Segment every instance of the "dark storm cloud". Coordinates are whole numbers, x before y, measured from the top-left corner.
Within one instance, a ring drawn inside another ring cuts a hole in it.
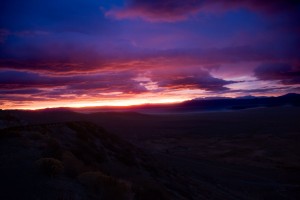
[[[7,95],[1,95],[0,98],[0,102],[2,103],[6,101],[13,102],[15,104],[22,104],[27,105],[27,104],[23,102],[25,101],[43,101],[48,100],[48,97],[42,96],[34,96],[26,94],[22,95],[18,94],[19,95],[9,94]]]
[[[157,82],[160,87],[163,87],[171,89],[200,89],[210,91],[222,91],[227,90],[229,89],[224,86],[232,83],[236,83],[233,81],[228,81],[211,76],[207,71],[198,70],[197,72],[192,73],[191,71],[189,72],[180,72],[180,74],[172,74],[168,77],[163,76],[157,79],[153,78]],[[161,79],[164,78],[166,79]]]
[[[300,84],[300,66],[294,67],[292,65],[285,63],[269,63],[258,66],[255,70],[254,73],[256,77],[262,80],[278,80],[285,84],[289,85],[290,84]]]
[[[14,96],[14,100],[23,100],[25,94],[27,99],[31,95],[38,95],[44,98],[58,98],[63,97],[60,95],[68,95],[72,94],[76,96],[83,94],[88,95],[101,95],[100,92],[120,92],[130,94],[135,94],[147,91],[145,88],[135,81],[130,79],[136,76],[134,73],[130,72],[108,73],[70,76],[49,76],[36,73],[16,71],[0,71],[0,94],[2,95],[2,99],[10,99],[14,95],[20,95],[20,99],[16,98],[19,96]]]
[[[116,10],[112,10],[106,13],[109,16],[113,16],[120,19],[125,18],[134,18],[138,17],[150,21],[160,21],[171,22],[183,20],[188,19],[192,15],[194,15],[200,12],[212,12],[228,10],[240,8],[247,8],[251,10],[267,13],[292,11],[297,11],[297,6],[299,6],[299,2],[295,1],[277,0],[268,0],[264,1],[258,0],[247,0],[233,1],[219,0],[215,1],[205,0],[163,0],[165,1],[157,0],[129,0],[127,6],[123,8]]]
[[[15,89],[23,88],[48,87],[62,86],[62,85],[75,83],[82,80],[81,79],[80,77],[53,77],[41,75],[37,73],[26,72],[18,71],[1,71],[0,74],[0,88]]]
[[[299,10],[299,5],[300,5],[299,1],[295,0],[263,0],[265,1],[257,0],[241,0],[239,1],[223,1],[224,3],[232,6],[236,5],[237,6],[247,7],[251,9],[260,11],[265,12],[273,13],[280,12],[284,12],[297,11],[298,8]]]
[[[0,93],[1,95],[14,94],[27,94],[31,95],[34,94],[38,94],[42,92],[42,90],[36,89],[21,89],[11,90],[13,89],[5,90],[1,90],[0,88]]]
[[[74,91],[78,92],[79,93],[83,92],[87,94],[91,94],[96,93],[98,94],[102,92],[102,93],[109,92],[118,92],[122,91],[123,93],[132,94],[137,94],[148,91],[147,90],[147,89],[133,81],[129,80],[110,80],[96,81],[91,83],[87,82],[80,84],[75,84],[68,87],[67,86],[67,90]]]
[[[126,52],[113,55],[105,55],[94,51],[74,50],[74,49],[67,52],[67,48],[59,49],[61,48],[53,49],[54,53],[50,53],[45,49],[35,50],[32,52],[37,52],[34,56],[26,55],[27,59],[19,58],[17,53],[13,55],[11,59],[5,58],[0,59],[0,69],[7,69],[26,70],[36,72],[40,71],[59,74],[73,74],[85,72],[92,72],[96,70],[102,70],[106,69],[111,70],[124,70],[128,69],[139,70],[150,68],[154,68],[163,64],[166,67],[175,68],[180,66],[193,65],[207,65],[242,62],[251,62],[282,61],[297,60],[299,47],[296,43],[287,47],[280,44],[275,44],[268,46],[234,46],[221,48],[197,49],[183,49],[153,50],[143,51],[136,53]],[[31,51],[30,47],[27,51]]]
[[[177,0],[168,0],[164,1],[156,0],[132,0],[126,8],[119,10],[113,10],[107,13],[108,16],[111,15],[117,18],[128,18],[139,17],[151,21],[174,21],[186,19],[190,13],[197,12],[199,8],[203,3],[203,1],[187,0],[183,1]]]
[[[25,61],[14,59],[4,59],[0,60],[0,68],[3,69],[13,69],[20,70],[39,71],[43,71],[43,69],[47,70],[48,71],[61,71],[60,69],[70,70],[71,69],[67,66],[69,65],[62,64],[61,63],[59,67],[56,67],[56,65],[51,63],[40,62],[40,63],[36,61]]]
[[[126,45],[122,44],[122,38],[116,37],[115,32],[125,32],[134,26],[128,22],[124,23],[122,31],[110,31],[120,26],[111,20],[106,20],[102,15],[97,1],[44,1],[32,0],[21,2],[12,0],[5,2],[2,8],[2,21],[6,27],[0,27],[0,41],[6,41],[0,48],[0,69],[8,69],[27,70],[35,72],[40,71],[46,71],[58,74],[72,74],[84,72],[90,72],[107,68],[114,70],[150,68],[148,66],[155,66],[161,59],[172,62],[171,66],[183,66],[191,64],[211,65],[212,64],[255,61],[270,61],[294,59],[298,57],[299,47],[299,40],[289,33],[280,35],[282,42],[278,40],[271,43],[255,43],[250,46],[234,45],[223,46],[218,48],[206,48],[202,46],[197,48],[180,47],[164,49],[159,43],[155,48],[149,48],[145,45],[137,47],[129,41]],[[160,1],[156,0],[130,1],[126,9],[140,7],[152,12],[156,15],[165,14],[170,17],[183,16],[200,6],[209,5],[211,1],[185,0],[187,1],[172,0]],[[295,5],[289,1],[253,1],[216,1],[223,8],[231,8],[235,5],[244,5],[252,8],[274,10],[279,7],[290,9]],[[149,39],[143,30],[137,32],[142,42]],[[78,29],[82,29],[87,31],[77,31],[70,29],[70,24]],[[127,39],[131,32],[122,36]],[[153,26],[156,31],[162,28]],[[151,38],[160,37],[159,33]],[[181,35],[186,39],[190,35]],[[294,25],[292,20],[284,20],[289,22]],[[25,27],[34,24],[36,27]],[[95,35],[86,32],[91,30]],[[58,26],[66,29],[61,31]]]
[[[231,90],[231,92],[236,93],[251,93],[249,94],[253,93],[251,94],[259,93],[263,93],[274,92],[282,89],[284,90],[287,88],[283,87],[272,87],[270,88],[255,89],[241,90]]]
[[[231,63],[247,61],[255,61],[278,60],[282,59],[284,60],[293,59],[297,58],[297,52],[294,52],[300,48],[296,44],[288,47],[284,48],[279,44],[273,44],[269,46],[268,45],[260,46],[262,45],[250,46],[231,46],[220,48],[196,49],[183,49],[162,51],[159,55],[171,58],[189,58],[203,64],[226,63]]]
[[[130,71],[123,71],[125,72],[114,73],[110,73],[110,72],[97,75],[91,75],[86,77],[87,81],[85,81],[79,84],[74,84],[67,87],[68,90],[75,90],[81,92],[91,93],[108,92],[122,91],[124,93],[133,93],[135,94],[147,91],[146,88],[140,85],[135,81],[133,79],[136,75],[134,72]]]
[[[50,60],[48,61],[36,59],[37,60],[27,60],[13,59],[15,60],[9,59],[5,59],[1,60],[0,58],[0,69],[7,69],[26,70],[34,72],[48,72],[60,74],[76,74],[82,72],[87,72],[92,71],[96,69],[100,69],[103,66],[105,66],[103,61],[101,60],[100,60],[93,62],[90,61],[85,63],[72,61],[73,60],[59,61],[52,61]]]

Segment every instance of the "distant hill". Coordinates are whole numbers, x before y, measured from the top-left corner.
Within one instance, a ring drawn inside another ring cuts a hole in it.
[[[152,113],[189,112],[209,111],[232,110],[246,109],[250,108],[263,107],[269,107],[292,106],[300,106],[300,94],[290,93],[285,95],[277,97],[269,97],[261,96],[257,97],[253,96],[246,96],[235,98],[215,97],[200,99],[199,98],[187,101],[181,103],[165,104],[149,104],[133,106],[125,107],[92,107],[78,108],[72,109],[73,111],[90,113],[97,112],[129,112]]]
[[[184,102],[179,105],[174,111],[197,111],[204,110],[202,111],[209,110],[230,110],[243,109],[261,107],[267,107],[290,106],[300,106],[300,94],[290,93],[285,95],[277,97],[256,97],[250,96],[235,98],[214,99],[208,100],[201,100],[197,99]]]
[[[90,113],[95,112],[129,112],[152,113],[189,112],[209,111],[232,110],[236,110],[252,108],[263,107],[269,107],[292,106],[300,106],[300,94],[290,93],[285,95],[276,97],[269,97],[261,96],[257,97],[253,96],[246,96],[235,98],[218,97],[208,98],[199,99],[199,98],[187,101],[181,103],[165,104],[149,104],[141,105],[126,107],[95,107],[77,108],[71,110],[81,112],[86,112]]]
[[[247,109],[251,108],[266,107],[296,106],[300,106],[300,94],[294,93],[289,93],[284,95],[276,97],[258,96],[258,97],[249,95],[235,98],[222,97],[218,97],[198,98],[186,101],[180,103],[164,104],[148,104],[129,106],[99,106],[89,107],[73,108],[67,107],[49,108],[38,110],[43,112],[43,115],[48,115],[51,117],[53,113],[61,112],[63,116],[71,112],[88,113],[105,112],[111,114],[115,112],[124,112],[133,114],[142,113],[150,114],[153,113],[159,114],[160,113],[185,112],[217,111],[223,111]]]

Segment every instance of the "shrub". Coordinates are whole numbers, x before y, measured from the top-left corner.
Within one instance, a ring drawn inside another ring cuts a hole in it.
[[[135,184],[133,188],[133,190],[135,194],[135,199],[140,200],[154,200],[152,199],[161,200],[168,200],[172,199],[169,196],[169,195],[162,185],[159,185],[159,184],[155,182],[146,181],[144,182],[140,182],[139,184]]]
[[[62,155],[63,150],[58,140],[54,138],[49,138],[48,140],[47,138],[46,144],[47,142],[47,147],[45,148],[47,148],[43,154],[44,156],[48,157],[52,157],[60,159]]]
[[[33,133],[29,133],[28,135],[30,139],[35,140],[39,140],[43,139],[44,136],[40,133],[38,132],[31,132]]]
[[[137,165],[137,163],[133,153],[128,149],[124,149],[123,151],[119,151],[116,155],[117,159],[124,164],[128,166],[133,166]]]
[[[79,132],[81,131],[77,132],[76,133],[76,134],[78,138],[79,139],[85,141],[89,141],[89,137],[90,138],[88,134],[84,132]]]
[[[108,176],[102,173],[103,172],[96,171],[98,172],[88,172],[81,174],[78,178],[80,182],[84,185],[90,190],[95,193],[103,199],[112,200],[124,200],[131,199],[131,184],[128,182],[114,178],[115,177]]]
[[[15,131],[8,129],[3,129],[5,130],[1,130],[0,135],[0,139],[4,139],[17,137],[21,137],[21,135],[19,131]]]
[[[64,164],[64,168],[66,175],[71,176],[69,177],[74,177],[78,176],[78,174],[82,173],[84,171],[85,167],[84,163],[75,156],[71,153],[73,152],[66,151],[68,152],[64,152],[62,156],[62,160]]]
[[[105,160],[106,162],[106,155],[103,149],[99,149],[95,144],[96,143],[90,142],[88,143],[80,140],[76,140],[75,143],[75,144],[71,149],[72,153],[79,159],[82,160],[85,164],[89,165],[93,165],[96,163],[103,163]]]
[[[38,160],[37,159],[36,163],[40,170],[45,174],[51,177],[53,177],[62,172],[64,167],[61,161],[58,160],[53,158],[42,158]]]

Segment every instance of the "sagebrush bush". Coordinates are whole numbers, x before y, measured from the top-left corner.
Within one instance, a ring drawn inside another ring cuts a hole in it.
[[[17,131],[6,129],[8,130],[1,130],[0,135],[0,139],[4,139],[16,137],[21,137],[21,135],[19,131]]]
[[[90,190],[95,193],[103,199],[108,200],[124,200],[131,199],[132,192],[131,191],[131,184],[128,182],[109,176],[106,175],[101,172],[97,171],[98,172],[86,172],[82,174],[78,177],[79,181],[84,185]]]
[[[67,175],[71,177],[76,177],[79,175],[77,174],[83,173],[86,167],[83,162],[76,157],[72,152],[67,151],[65,152],[64,152],[62,156],[62,160],[64,165],[64,169],[66,174]]]
[[[53,158],[42,158],[38,160],[37,159],[36,164],[43,173],[51,177],[53,177],[57,175],[63,171],[64,167],[61,161],[58,160]]]
[[[152,199],[159,200],[168,200],[172,199],[169,196],[169,195],[165,189],[164,186],[152,181],[145,181],[143,182],[135,183],[133,186],[133,191],[135,194],[135,199],[140,200],[154,200]]]
[[[50,138],[46,140],[46,148],[44,152],[43,153],[44,156],[47,157],[53,157],[59,159],[60,159],[62,155],[63,149],[60,143],[57,139],[53,138]]]
[[[106,155],[104,149],[97,148],[97,145],[93,142],[87,142],[80,140],[77,139],[75,142],[75,145],[71,148],[71,152],[79,159],[83,161],[84,163],[88,165],[92,165],[96,163],[102,163],[107,160]]]
[[[37,132],[31,132],[33,133],[29,133],[28,136],[30,139],[35,140],[40,140],[44,138],[44,137],[41,133]]]

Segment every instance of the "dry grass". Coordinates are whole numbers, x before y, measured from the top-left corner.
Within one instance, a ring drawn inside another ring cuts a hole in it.
[[[65,152],[64,152],[62,156],[62,160],[64,165],[64,170],[66,175],[72,177],[76,177],[80,174],[84,172],[87,167],[86,167],[84,163],[75,156],[74,155],[72,152],[67,151]]]
[[[101,172],[98,171],[94,172],[86,172],[82,174],[78,177],[79,181],[84,185],[90,190],[102,199],[113,200],[125,200],[130,199],[132,198],[131,185],[130,183],[104,174]]]
[[[166,191],[163,185],[158,184],[157,182],[149,181],[140,181],[134,185],[133,190],[135,194],[135,199],[142,200],[154,200],[152,199],[159,200],[169,200],[171,199],[169,195]]]
[[[64,167],[61,161],[58,160],[53,158],[42,158],[38,160],[37,159],[36,164],[43,173],[51,177],[53,177],[59,174],[63,171]]]
[[[53,157],[59,159],[61,159],[62,154],[63,150],[63,149],[59,141],[55,138],[48,138],[46,141],[46,146],[47,144],[45,151],[44,153],[43,151],[43,155],[46,157]]]

